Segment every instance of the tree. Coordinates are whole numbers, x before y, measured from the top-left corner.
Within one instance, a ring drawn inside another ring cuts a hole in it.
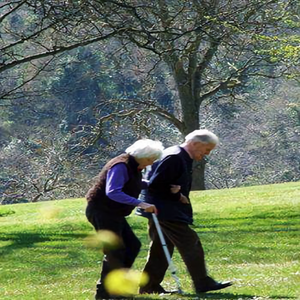
[[[1,4],[0,9],[1,13],[0,18],[0,74],[2,83],[0,93],[1,105],[9,105],[9,100],[16,97],[16,93],[28,83],[39,75],[41,71],[45,70],[54,58],[67,51],[108,39],[125,29],[120,29],[116,31],[104,28],[99,32],[99,24],[95,24],[86,16],[82,13],[82,5],[79,0],[72,3],[60,1],[30,1],[19,0],[11,1]],[[22,27],[22,31],[18,30]],[[14,75],[18,72],[18,76]]]
[[[4,32],[6,44],[0,50],[2,54],[2,62],[0,73],[25,63],[54,56],[74,48],[117,37],[125,47],[130,43],[136,47],[150,53],[154,67],[163,62],[169,68],[180,104],[180,112],[176,114],[161,106],[153,99],[134,99],[135,113],[144,111],[167,119],[184,135],[202,125],[200,106],[225,98],[230,98],[234,101],[238,101],[243,93],[245,87],[254,76],[276,77],[287,73],[289,65],[299,58],[299,54],[296,17],[292,14],[299,11],[299,4],[295,0],[245,1],[236,0],[182,1],[171,1],[161,0],[150,2],[133,0],[121,1],[115,0],[84,1],[16,1],[2,5],[3,13],[0,19],[0,24],[4,24],[8,29]],[[202,163],[196,176],[197,181],[195,185],[198,189],[204,189],[204,163]],[[24,22],[25,16],[34,19],[25,24],[24,34],[20,34],[13,29],[12,22]],[[121,112],[125,115],[133,110],[130,107]],[[42,64],[49,64],[48,60]]]
[[[166,1],[162,0],[151,4],[135,1],[105,1],[105,5],[96,6],[99,2],[90,3],[99,18],[104,18],[106,24],[115,30],[122,28],[128,28],[121,36],[125,44],[127,39],[138,47],[151,52],[161,61],[165,62],[169,68],[175,83],[181,108],[180,115],[174,115],[163,109],[150,99],[146,101],[134,101],[136,108],[138,103],[141,110],[155,114],[166,118],[176,126],[183,135],[201,126],[200,111],[201,105],[226,97],[238,101],[251,78],[257,76],[263,76],[272,78],[281,76],[288,71],[290,59],[299,59],[299,52],[296,44],[298,39],[292,35],[289,28],[291,17],[291,9],[295,9],[296,1],[243,1]],[[204,189],[204,162],[195,177],[197,181],[195,187]],[[288,64],[283,68],[276,68],[283,60]],[[280,50],[273,52],[274,44]],[[106,13],[105,9],[113,12],[113,14]],[[279,38],[280,30],[284,34]],[[290,35],[290,41],[285,37]]]
[[[222,133],[221,146],[210,156],[206,176],[206,183],[209,188],[227,188],[243,186],[279,183],[299,180],[300,161],[299,156],[300,129],[297,114],[294,110],[297,106],[299,91],[299,85],[294,81],[287,82],[283,79],[276,79],[271,81],[267,79],[261,79],[248,86],[250,92],[247,96],[251,101],[251,106],[246,106],[241,103],[230,104],[222,101],[206,107],[203,111],[205,118],[209,117],[215,120],[214,125],[217,131]]]

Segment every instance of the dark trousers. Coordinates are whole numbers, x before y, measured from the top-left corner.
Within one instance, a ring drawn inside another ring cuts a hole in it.
[[[101,230],[109,230],[115,233],[121,240],[121,246],[116,249],[104,249],[104,254],[102,267],[101,276],[97,284],[97,289],[103,289],[103,283],[104,279],[109,272],[115,269],[122,268],[130,268],[133,264],[139,252],[141,247],[141,243],[132,230],[127,221],[125,217],[114,217],[110,215],[101,213],[94,210],[88,207],[86,211],[86,215],[91,224],[93,225],[96,231]]]
[[[196,232],[192,229],[186,223],[165,221],[159,221],[163,233],[171,256],[172,256],[175,247],[177,248],[184,262],[193,281],[195,289],[198,290],[203,284],[203,279],[207,276],[207,272],[205,264],[204,253],[200,240]],[[150,279],[147,285],[141,289],[148,290],[155,289],[163,280],[165,274],[168,267],[168,263],[164,253],[162,245],[160,240],[153,220],[149,220],[149,235],[151,239],[147,262],[144,268],[144,272],[148,274]]]

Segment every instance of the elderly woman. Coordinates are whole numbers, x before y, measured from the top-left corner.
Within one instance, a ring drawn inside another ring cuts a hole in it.
[[[143,139],[136,142],[126,149],[125,153],[118,156],[112,159],[104,166],[99,175],[95,184],[87,193],[86,198],[88,202],[86,210],[86,217],[96,230],[108,230],[113,232],[120,238],[122,246],[117,249],[112,250],[104,249],[104,257],[102,267],[101,277],[97,284],[96,294],[95,299],[107,299],[111,298],[103,285],[105,276],[112,270],[118,268],[130,268],[139,252],[141,244],[129,225],[125,217],[129,215],[135,207],[139,207],[150,213],[158,213],[154,205],[146,203],[137,199],[142,189],[147,188],[147,182],[143,180],[141,171],[146,167],[153,164],[155,160],[159,159],[162,155],[163,147],[160,142],[147,139]]]

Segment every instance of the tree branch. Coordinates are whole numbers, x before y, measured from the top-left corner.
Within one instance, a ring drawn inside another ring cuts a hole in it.
[[[21,59],[5,64],[0,65],[0,73],[4,71],[19,65],[38,59],[56,55],[61,53],[75,49],[79,47],[85,46],[91,44],[108,39],[112,38],[112,37],[122,33],[126,32],[127,29],[122,28],[124,29],[119,29],[103,36],[102,36],[92,39],[87,40],[68,46],[57,47],[57,48],[44,52],[37,54],[25,57]]]

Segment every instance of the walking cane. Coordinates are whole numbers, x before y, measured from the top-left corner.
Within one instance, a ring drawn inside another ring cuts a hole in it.
[[[176,275],[176,268],[172,260],[164,237],[158,220],[155,214],[153,213],[152,212],[152,217],[157,231],[163,248],[171,273],[171,274],[175,281],[177,285],[178,292],[177,293],[181,294],[185,293],[181,290],[181,286],[179,278]]]

